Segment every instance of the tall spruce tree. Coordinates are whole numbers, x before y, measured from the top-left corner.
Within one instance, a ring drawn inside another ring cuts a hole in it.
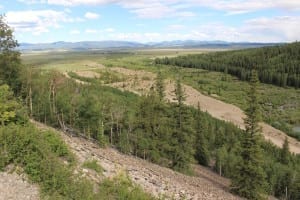
[[[188,116],[191,115],[190,114],[183,104],[185,97],[184,90],[183,90],[180,78],[178,78],[175,85],[175,99],[177,102],[175,110],[175,120],[172,140],[173,144],[172,161],[172,168],[179,171],[185,172],[189,172],[190,168],[190,165],[194,152],[192,143],[194,134],[194,130]]]
[[[155,86],[156,93],[157,93],[160,100],[162,101],[164,99],[165,95],[165,88],[164,81],[161,71],[159,71],[157,75],[155,84],[156,88]]]
[[[199,164],[206,166],[208,166],[209,162],[209,158],[208,143],[207,139],[205,138],[204,131],[205,131],[203,126],[202,125],[201,113],[200,109],[200,105],[198,102],[196,117],[195,116],[196,124],[196,142],[195,147],[196,151],[195,153],[195,157]]]
[[[250,85],[250,89],[248,93],[248,104],[249,106],[246,112],[247,117],[244,121],[246,129],[241,145],[241,157],[242,159],[237,168],[236,176],[232,179],[232,187],[233,191],[240,195],[249,199],[265,199],[265,184],[266,186],[265,174],[262,168],[263,161],[260,143],[260,136],[261,129],[258,124],[260,119],[259,105],[257,87],[258,89],[258,78],[256,70],[252,70],[251,73]]]
[[[289,164],[290,160],[290,158],[291,154],[290,156],[289,145],[288,138],[286,137],[282,147],[281,152],[280,159],[281,163],[285,164]]]

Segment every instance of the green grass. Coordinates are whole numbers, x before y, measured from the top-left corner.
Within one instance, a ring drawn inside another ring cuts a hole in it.
[[[125,173],[120,173],[119,175],[115,177],[111,180],[107,179],[101,184],[100,189],[100,193],[102,194],[101,199],[109,199],[128,200],[150,200],[154,199],[154,198],[144,193],[141,188],[133,184],[132,182]]]
[[[87,160],[89,161],[85,161],[82,165],[83,168],[85,168],[93,170],[96,172],[101,174],[103,172],[103,168],[98,164],[96,160]]]

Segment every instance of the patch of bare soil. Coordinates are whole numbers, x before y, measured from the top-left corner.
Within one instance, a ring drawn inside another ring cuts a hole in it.
[[[96,160],[103,168],[105,177],[111,178],[117,175],[121,172],[126,172],[134,183],[138,184],[147,192],[157,197],[165,197],[168,199],[179,199],[214,200],[241,199],[238,197],[228,192],[229,180],[219,176],[208,169],[200,166],[195,166],[196,177],[187,176],[163,167],[156,165],[135,157],[123,154],[111,148],[100,148],[92,142],[82,138],[70,136],[58,131],[58,132],[76,156],[78,160],[79,164],[87,160]],[[85,169],[83,171],[86,176],[93,180],[97,181],[101,180],[101,177],[94,176],[89,170]],[[54,129],[37,122],[31,121],[34,123],[40,128],[45,129]]]
[[[116,82],[108,85],[122,90],[126,90],[140,95],[145,94],[148,92],[153,85],[155,77],[155,74],[152,73],[139,70],[134,70],[118,67],[112,67],[114,68],[109,68],[109,70],[125,75],[127,77],[125,81],[120,82]]]
[[[15,173],[1,172],[0,173],[0,200],[39,200],[40,198],[39,192],[39,188],[35,185],[29,183],[23,175],[19,175]]]
[[[82,77],[91,78],[99,78],[100,76],[100,74],[96,72],[92,71],[75,71],[76,74]]]

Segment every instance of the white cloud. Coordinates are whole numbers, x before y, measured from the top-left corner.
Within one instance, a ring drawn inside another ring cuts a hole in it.
[[[47,0],[48,4],[58,5],[69,6],[88,5],[96,5],[112,3],[116,2],[116,0]]]
[[[137,1],[127,0],[29,0],[29,2],[22,0],[18,0],[27,3],[47,3],[51,5],[58,5],[72,7],[70,6],[91,5],[102,5],[113,4],[118,5],[129,10],[130,12],[135,13],[138,17],[143,18],[151,18],[172,17],[190,17],[195,16],[195,13],[185,10],[190,7],[190,4],[184,1],[180,0],[141,0]],[[187,0],[188,2],[192,0]]]
[[[250,20],[247,21],[243,31],[247,32],[249,31],[258,38],[264,39],[265,40],[269,40],[271,39],[275,41],[292,41],[299,40],[300,38],[300,16],[279,16],[281,17],[265,18],[258,18]]]
[[[228,12],[238,12],[236,13],[253,11],[262,9],[273,8],[279,9],[298,10],[300,9],[300,1],[298,0],[246,0],[248,1],[242,0],[183,0],[141,0],[137,1],[127,0],[19,0],[20,2],[29,3],[46,3],[50,4],[67,6],[90,5],[95,5],[116,4],[133,9],[147,8],[159,5],[160,6],[162,5],[167,7],[171,5],[173,9],[177,10],[189,8],[194,5],[209,7],[214,9],[221,10]]]
[[[208,7],[217,10],[225,11],[228,14],[238,14],[260,10],[265,9],[293,10],[300,10],[300,0],[246,0],[248,1],[242,0],[141,0],[137,1],[127,0],[18,0],[27,4],[38,3],[46,3],[56,5],[68,6],[91,5],[96,5],[117,4],[129,9],[132,12],[136,14],[141,17],[146,17],[151,14],[147,11],[153,10],[153,11],[157,10],[156,14],[160,13],[157,11],[167,11],[171,10],[176,11],[177,15],[180,11],[183,16],[187,15],[188,9],[195,6],[204,7]],[[142,10],[148,12],[148,14],[142,14]],[[192,13],[187,16],[193,15]],[[150,16],[154,19],[153,15]]]
[[[157,33],[158,32],[140,33],[135,32],[129,33],[115,33],[108,35],[108,39],[119,40],[133,41],[144,42],[163,41],[174,40],[208,40],[219,40],[235,42],[242,42],[246,41],[251,42],[290,42],[300,40],[300,17],[290,16],[283,16],[285,17],[262,18],[257,18],[246,21],[245,23],[238,27],[229,26],[221,23],[212,23],[204,24],[194,28],[182,27],[175,24],[166,28],[167,32]],[[177,30],[172,30],[167,28],[182,28],[187,31],[179,34]]]
[[[6,13],[6,17],[9,25],[13,27],[16,31],[27,32],[32,32],[32,33],[37,35],[41,33],[48,32],[49,32],[49,29],[61,27],[60,22],[72,22],[72,19],[70,18],[63,12],[51,10],[38,10],[34,11],[28,10],[30,11],[10,11]]]
[[[80,31],[78,30],[71,30],[70,33],[72,35],[76,35],[80,34]]]
[[[136,14],[138,17],[143,18],[149,18],[156,19],[166,17],[193,17],[197,15],[191,11],[187,11],[184,9],[188,8],[187,3],[186,5],[183,1],[175,0],[166,0],[162,1],[156,0],[142,0],[137,2],[133,1],[120,1],[119,4],[125,8],[129,9],[132,13]]]
[[[204,0],[186,0],[189,1],[189,2],[198,6],[207,7],[217,10],[225,11],[228,14],[239,14],[256,11],[266,9],[290,10],[300,10],[300,1],[298,0],[246,0],[248,1],[240,0],[212,0],[208,1]]]
[[[97,19],[101,16],[99,14],[90,12],[86,12],[85,14],[85,18],[90,19]]]

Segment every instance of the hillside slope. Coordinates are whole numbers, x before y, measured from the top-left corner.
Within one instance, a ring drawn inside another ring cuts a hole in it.
[[[76,137],[72,137],[63,133],[64,132],[57,131],[76,156],[80,164],[89,159],[97,160],[104,169],[104,175],[110,178],[121,172],[126,172],[132,180],[146,191],[158,197],[164,197],[178,199],[193,199],[214,200],[241,199],[228,192],[229,180],[219,176],[204,167],[196,166],[196,177],[184,175],[166,168],[150,163],[144,160],[123,154],[111,148],[100,148],[92,142],[82,138]],[[34,123],[41,129],[51,129],[55,131],[56,130],[38,122],[32,121]]]
[[[244,118],[246,117],[244,113],[241,109],[236,106],[221,101],[209,96],[204,95],[200,92],[190,86],[183,84],[184,89],[186,97],[185,104],[197,108],[199,102],[201,110],[205,111],[212,115],[215,118],[230,122],[234,124],[244,130]],[[118,73],[122,73],[128,77],[127,79],[121,82],[116,82],[108,85],[117,88],[121,90],[126,90],[132,92],[136,94],[146,94],[149,90],[154,84],[155,78],[155,74],[141,70],[133,70],[120,67],[112,67],[108,69]],[[271,142],[275,145],[281,148],[284,142],[286,136],[289,142],[291,152],[298,154],[300,153],[300,142],[281,131],[265,123],[260,123],[262,130],[263,135],[266,140]],[[175,90],[174,85],[175,85],[174,81],[170,80],[165,80],[166,88],[166,99],[171,102],[173,102],[175,96],[174,92]],[[80,76],[84,77],[87,71],[77,71],[76,73]],[[85,84],[85,82],[77,79],[74,80],[78,83]],[[94,65],[98,68],[104,69],[105,67],[101,65]],[[64,75],[70,78],[65,72]]]

